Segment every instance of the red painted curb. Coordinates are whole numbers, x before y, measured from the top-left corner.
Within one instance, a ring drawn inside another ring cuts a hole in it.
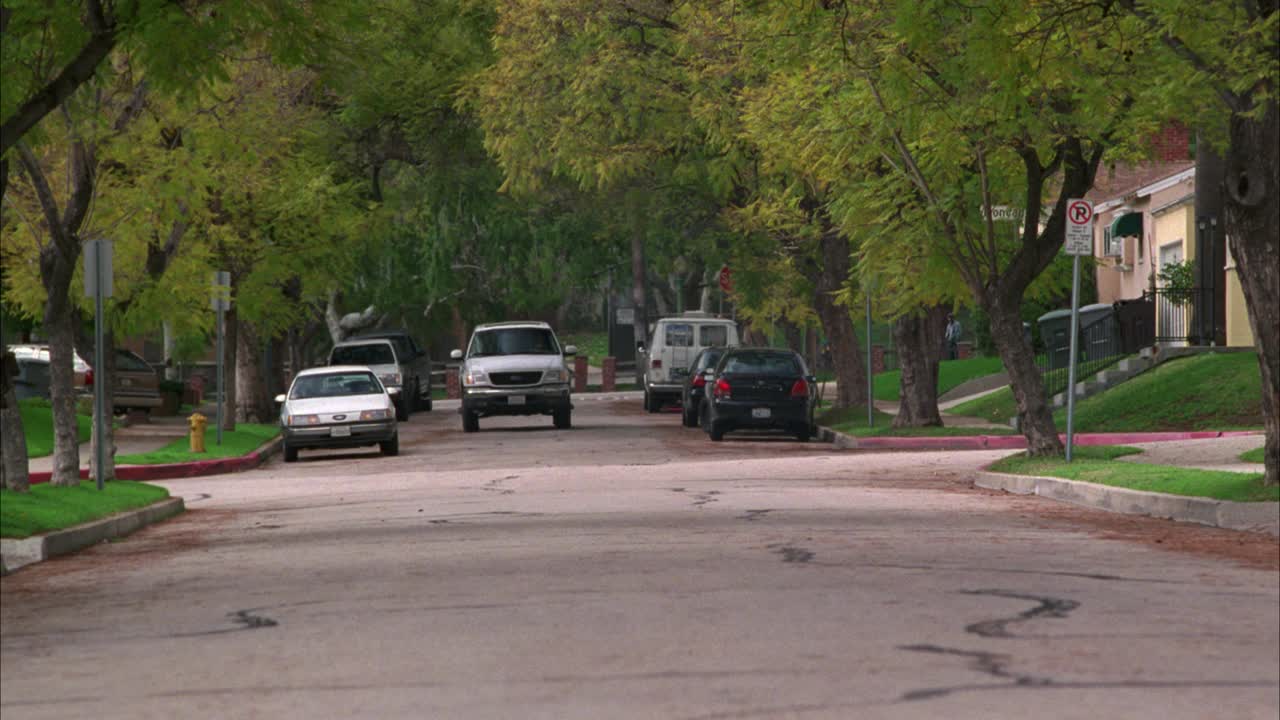
[[[978,435],[974,436],[929,437],[876,437],[856,438],[856,448],[863,448],[915,450],[913,449],[954,450],[1021,449],[1026,447],[1026,438],[1020,435]],[[1181,432],[1080,433],[1074,436],[1074,444],[1082,446],[1112,445],[1219,438],[1262,434],[1255,431],[1190,431]],[[1060,439],[1065,442],[1065,434],[1059,434]]]
[[[254,452],[243,456],[179,463],[147,465],[117,465],[114,477],[120,480],[144,481],[193,477],[243,471],[260,466],[279,444],[278,438],[272,440]],[[35,472],[29,474],[29,484],[36,484],[49,482],[52,472]],[[89,468],[80,468],[81,479],[89,479]]]

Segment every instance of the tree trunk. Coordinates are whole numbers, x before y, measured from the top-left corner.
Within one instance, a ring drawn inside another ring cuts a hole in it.
[[[981,306],[990,318],[992,337],[1010,379],[1010,384],[1017,403],[1019,428],[1028,441],[1028,454],[1035,456],[1062,455],[1065,449],[1058,436],[1044,387],[1043,379],[1035,363],[1034,352],[1024,333],[1018,303],[991,293],[981,297]]]
[[[786,344],[789,349],[798,352],[803,353],[804,347],[802,329],[796,324],[784,318],[778,322],[784,334]]]
[[[45,307],[44,328],[48,338],[50,357],[50,383],[54,436],[53,465],[50,483],[55,486],[74,486],[80,482],[79,468],[80,462],[78,431],[75,408],[77,398],[74,386],[74,340],[73,319],[63,291],[63,302],[51,302]],[[108,382],[95,369],[95,382]]]
[[[1278,121],[1277,102],[1273,96],[1260,118],[1234,117],[1231,122],[1226,174],[1226,225],[1254,336],[1262,380],[1262,400],[1265,430],[1265,484],[1280,484],[1280,369],[1280,267],[1277,260],[1280,256],[1280,151],[1277,147]]]
[[[631,242],[632,298],[634,310],[634,336],[637,342],[643,342],[648,346],[649,319],[647,309],[647,292],[645,250],[647,220],[645,202],[640,190],[630,192],[629,200],[632,206],[631,229]],[[635,383],[643,385],[644,368],[637,354],[635,376]]]
[[[26,492],[29,488],[29,470],[24,431],[16,396],[14,381],[19,371],[18,364],[12,352],[5,350],[0,361],[0,428],[0,487],[16,492]]]
[[[179,374],[177,364],[175,359],[176,349],[176,338],[173,329],[172,321],[166,320],[162,321],[163,343],[164,377],[166,380],[175,381],[179,379]]]
[[[810,270],[810,279],[814,286],[814,305],[831,350],[831,359],[837,383],[837,395],[834,408],[863,405],[868,402],[866,386],[867,370],[854,330],[854,325],[848,308],[836,303],[833,293],[839,291],[849,276],[850,268],[850,246],[847,238],[835,231],[827,231],[820,238],[820,256]]]
[[[943,425],[938,406],[938,375],[943,335],[947,320],[948,306],[939,305],[926,308],[921,313],[902,316],[895,321],[892,328],[900,369],[900,405],[899,412],[893,423],[893,427],[919,427]]]
[[[257,331],[250,322],[238,323],[235,377],[237,403],[236,408],[236,418],[237,422],[256,423],[269,423],[273,414],[271,410],[271,398],[267,396],[267,387],[262,360],[263,344],[259,341]]]
[[[237,404],[238,397],[236,381],[238,330],[237,312],[234,305],[224,313],[223,366],[224,377],[223,420],[223,430],[234,431],[236,426]]]

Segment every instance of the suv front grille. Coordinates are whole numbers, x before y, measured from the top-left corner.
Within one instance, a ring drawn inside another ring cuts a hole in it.
[[[531,372],[496,372],[488,374],[493,385],[500,386],[531,385],[538,383],[542,377],[542,372],[538,371]]]

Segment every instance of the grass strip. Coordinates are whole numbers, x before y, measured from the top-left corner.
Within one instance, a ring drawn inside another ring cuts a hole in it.
[[[234,431],[223,431],[223,441],[221,445],[216,444],[216,428],[207,428],[205,438],[206,453],[191,453],[189,445],[189,438],[185,437],[173,441],[158,450],[146,453],[119,455],[114,461],[119,465],[141,465],[179,463],[247,455],[257,449],[280,433],[279,425],[238,423]]]
[[[818,424],[826,426],[843,433],[859,437],[942,437],[988,435],[1010,435],[1016,433],[1010,428],[954,427],[950,426],[910,428],[893,428],[894,415],[878,410],[874,410],[874,424],[869,426],[867,422],[866,406],[853,406],[828,411],[819,415],[817,419]]]
[[[1265,461],[1265,447],[1262,447],[1246,452],[1240,455],[1240,459],[1245,462],[1263,464]]]
[[[58,487],[47,484],[33,485],[28,493],[17,493],[7,490],[0,490],[0,537],[21,538],[71,527],[128,510],[142,507],[167,498],[169,494],[165,488],[140,482],[116,480],[105,483],[103,491],[98,491],[92,480],[68,487]]]
[[[1042,458],[1019,454],[1002,459],[991,466],[993,471],[1017,474],[1054,477],[1138,490],[1243,502],[1280,501],[1280,487],[1265,487],[1262,474],[1227,472],[1117,461],[1115,457],[1142,452],[1136,448],[1120,446],[1076,447],[1073,462],[1068,464],[1062,457]]]
[[[24,433],[28,458],[44,457],[52,453],[54,435],[52,409],[48,400],[43,398],[30,398],[19,401],[19,411]],[[90,439],[92,420],[91,416],[76,414],[78,442],[85,442]]]
[[[942,360],[939,365],[938,392],[940,396],[967,381],[1004,371],[1003,365],[999,357],[974,357],[961,360]],[[900,384],[901,370],[897,370],[877,374],[874,379],[873,392],[877,400],[896,401],[900,400]]]

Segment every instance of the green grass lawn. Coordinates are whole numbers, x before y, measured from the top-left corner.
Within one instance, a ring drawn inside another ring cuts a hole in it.
[[[1021,454],[1005,458],[992,465],[991,470],[1017,474],[1057,477],[1137,490],[1246,502],[1280,500],[1280,487],[1263,486],[1263,475],[1194,469],[1116,461],[1115,457],[1140,452],[1137,448],[1104,447],[1079,447],[1074,450],[1074,462],[1068,464],[1064,458],[1031,458]]]
[[[279,425],[238,423],[235,431],[223,431],[223,445],[216,444],[216,429],[210,427],[206,431],[205,442],[207,453],[191,453],[189,447],[189,439],[184,437],[174,441],[160,449],[149,453],[122,455],[116,457],[115,462],[120,465],[131,464],[142,465],[186,462],[247,455],[280,433]]]
[[[859,437],[889,436],[898,437],[934,437],[1013,434],[1013,430],[1009,428],[942,427],[907,428],[895,429],[891,427],[895,415],[876,410],[874,412],[874,424],[868,427],[866,406],[857,406],[821,413],[817,418],[818,424],[826,426],[843,433]]]
[[[573,345],[577,346],[578,354],[587,356],[591,365],[600,366],[602,361],[608,354],[608,337],[606,333],[600,332],[579,332],[558,336],[562,346]]]
[[[1241,461],[1261,464],[1265,462],[1265,447],[1262,447],[1246,452],[1240,455]]]
[[[1254,353],[1222,353],[1200,355],[1170,361],[1102,393],[1078,402],[1076,408],[1076,430],[1086,432],[1126,432],[1254,429],[1262,427],[1261,384],[1256,357]],[[1017,413],[1011,390],[1007,388],[950,409],[951,414],[983,418],[993,422],[1006,422]],[[1055,422],[1064,429],[1066,412],[1064,407],[1055,412]]]
[[[168,497],[169,493],[165,488],[138,482],[116,480],[108,482],[100,493],[93,482],[87,481],[71,487],[55,487],[48,484],[33,485],[28,493],[17,493],[7,490],[0,490],[0,537],[20,538],[70,527],[127,510],[145,506]]]
[[[28,398],[19,402],[19,410],[24,432],[28,458],[35,458],[50,455],[53,450],[53,423],[52,410],[48,400],[40,398]],[[90,416],[77,414],[78,440],[84,443],[90,439],[92,420]]]
[[[975,357],[961,360],[942,360],[939,367],[938,394],[939,396],[967,381],[1004,371],[999,357]],[[900,371],[896,370],[878,374],[874,378],[873,389],[876,400],[896,401],[900,399]]]

